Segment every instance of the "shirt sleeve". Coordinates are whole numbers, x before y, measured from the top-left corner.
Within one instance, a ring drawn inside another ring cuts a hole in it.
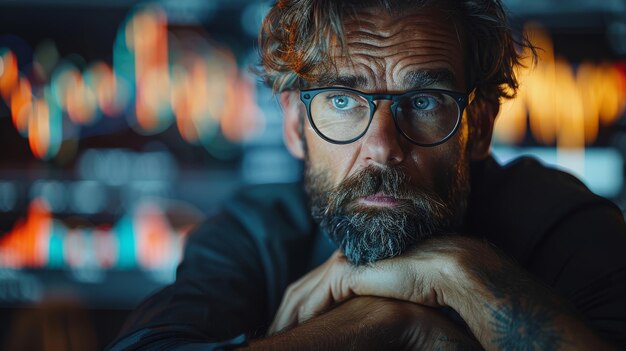
[[[531,259],[532,264],[530,270],[555,289],[600,336],[622,349],[626,349],[626,254],[626,226],[621,212],[612,205],[591,204],[571,213],[556,224],[538,244]]]
[[[122,337],[109,346],[109,350],[221,350],[245,345],[248,336],[254,336],[264,331],[264,327],[267,323],[265,277],[255,242],[240,223],[229,213],[225,212],[208,220],[190,235],[185,246],[183,260],[177,270],[175,282],[145,300],[131,315],[122,329]]]
[[[484,236],[515,260],[536,278],[548,286],[568,303],[573,311],[604,339],[614,343],[622,349],[626,349],[626,234],[626,226],[623,213],[611,202],[594,194],[581,182],[570,174],[546,167],[534,159],[525,157],[516,160],[503,167],[491,158],[472,165],[472,192],[470,196],[469,217],[470,230]]]

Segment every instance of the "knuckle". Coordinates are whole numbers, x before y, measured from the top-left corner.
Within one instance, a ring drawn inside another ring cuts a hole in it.
[[[312,315],[311,310],[308,306],[304,305],[300,305],[302,306],[299,306],[297,314],[298,323],[300,323],[304,322],[309,319]]]
[[[299,319],[303,317],[303,316],[307,314],[308,308],[305,304],[301,304],[303,305],[298,306],[297,311],[298,317]]]
[[[354,276],[350,274],[346,274],[341,277],[332,288],[332,293],[335,300],[339,301],[344,300],[352,296],[353,292],[352,288],[353,286]]]
[[[299,286],[297,283],[293,283],[289,285],[286,290],[285,295],[286,298],[291,298],[296,295],[299,290]]]
[[[334,264],[330,266],[328,270],[328,274],[332,276],[335,276],[341,272],[341,268],[340,265],[336,264]]]

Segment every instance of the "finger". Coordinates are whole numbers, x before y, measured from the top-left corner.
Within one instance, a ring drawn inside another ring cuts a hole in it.
[[[324,263],[320,265],[310,272],[295,282],[290,285],[290,289],[292,294],[301,291],[307,292],[311,290],[320,280],[324,274],[334,263],[336,261],[342,257],[346,257],[337,249]],[[283,301],[290,296],[286,293]]]
[[[281,304],[268,331],[270,335],[278,332],[296,323],[298,319],[298,311],[303,302],[319,283],[325,273],[334,263],[338,259],[342,256],[341,252],[337,249],[327,261],[310,272],[302,278],[290,285],[286,292]]]
[[[289,286],[284,296],[281,304],[270,327],[269,333],[273,334],[278,332],[293,325],[297,322],[297,312],[299,307],[308,294],[318,282],[323,274],[323,269],[314,274],[306,276],[297,282]]]
[[[313,289],[307,298],[302,304],[298,310],[298,323],[302,323],[312,317],[320,314],[329,309],[335,303],[341,302],[353,296],[353,294],[348,288],[347,280],[351,279],[350,273],[352,270],[345,257],[339,256],[332,266],[327,269],[323,277]]]
[[[299,325],[312,317],[319,314],[332,305],[333,302],[331,293],[327,283],[323,279],[314,289],[307,299],[301,303],[296,312],[298,323]]]
[[[295,324],[297,317],[294,312],[294,307],[299,303],[294,300],[287,300],[281,307],[275,317],[273,322],[270,327],[268,331],[268,335],[272,335],[277,333]]]
[[[346,261],[345,256],[337,249],[326,262],[298,282],[283,301],[280,311],[277,315],[276,322],[273,326],[272,332],[277,332],[294,325],[303,321],[297,316],[301,315],[302,307],[304,305],[313,298],[314,303],[312,307],[321,306],[315,309],[311,312],[306,314],[308,320],[313,313],[329,305],[327,302],[318,302],[328,296],[320,293],[324,291],[317,287],[324,286],[324,281],[328,281],[329,272],[335,272],[337,265],[343,265]]]

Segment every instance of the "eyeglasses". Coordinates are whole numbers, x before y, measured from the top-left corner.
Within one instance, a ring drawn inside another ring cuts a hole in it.
[[[463,110],[468,104],[469,98],[467,94],[440,89],[427,89],[413,90],[398,94],[368,94],[352,89],[346,88],[329,87],[323,88],[301,90],[300,97],[306,108],[309,121],[316,132],[321,138],[331,143],[340,144],[352,143],[362,137],[367,131],[370,125],[377,107],[376,100],[392,100],[390,109],[396,126],[400,133],[414,144],[427,147],[439,145],[447,141],[455,134],[459,127]]]

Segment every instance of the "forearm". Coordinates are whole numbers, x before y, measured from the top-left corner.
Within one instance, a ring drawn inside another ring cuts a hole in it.
[[[485,349],[490,350],[515,349],[538,350],[611,350],[610,346],[605,343],[573,313],[562,305],[552,293],[546,289],[535,289],[529,286],[527,291],[521,290],[514,295],[504,290],[493,290],[494,292],[485,294],[476,298],[479,303],[461,312],[471,329]]]
[[[258,339],[251,342],[247,350],[321,350],[319,349],[330,350],[359,349],[356,346],[358,333],[352,325],[340,326],[330,321],[324,316],[320,316],[312,319],[303,324],[284,332],[262,339]],[[371,350],[377,349],[372,346]]]
[[[486,304],[483,311],[479,312],[474,320],[468,323],[472,331],[486,350],[516,349],[533,350],[609,350],[613,349],[602,340],[580,320],[572,315],[548,309],[530,302],[503,302],[499,304]]]
[[[286,332],[263,339],[253,340],[245,350],[347,350],[381,350],[404,349],[401,345],[379,331],[370,330],[368,338],[359,334],[364,332],[349,328],[320,329],[313,327],[314,323],[307,322]],[[420,349],[428,349],[445,351],[450,350],[478,351],[483,349],[479,343],[471,336],[463,333],[454,333],[441,332],[419,342]],[[373,331],[377,336],[372,336]]]
[[[547,287],[536,281],[525,271],[507,259],[500,257],[481,269],[464,272],[467,279],[464,285],[469,288],[464,295],[473,297],[469,299],[457,298],[457,310],[467,323],[471,330],[486,350],[516,349],[533,350],[584,350],[597,349],[608,350],[612,348],[595,334],[573,311],[567,304]],[[490,258],[483,256],[486,261]]]
[[[250,345],[249,350],[344,350],[348,349],[361,350],[403,350],[407,349],[432,350],[468,350],[482,350],[481,346],[469,331],[453,322],[448,316],[436,309],[403,301],[372,297],[355,297],[324,314],[313,318],[291,329],[265,339],[253,341]]]
[[[372,303],[364,304],[355,309],[349,309],[360,303],[356,300],[366,300],[375,298],[358,298],[340,305],[326,313],[313,318],[293,328],[263,339],[258,339],[251,342],[247,350],[344,350],[348,349],[365,350],[375,350],[386,349],[394,345],[395,339],[392,329],[392,323],[387,323],[376,310],[378,305]]]

